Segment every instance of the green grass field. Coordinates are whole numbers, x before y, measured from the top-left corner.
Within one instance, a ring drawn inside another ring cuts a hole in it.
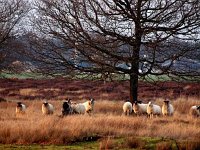
[[[81,73],[73,76],[67,75],[64,76],[62,75],[49,76],[40,74],[38,73],[25,72],[19,73],[15,73],[4,72],[0,73],[0,78],[10,78],[27,79],[47,79],[59,77],[69,78],[76,79],[82,79],[95,80],[102,79],[101,76],[103,75],[99,74],[96,74],[96,75]],[[139,77],[139,80],[144,81],[151,82],[155,82],[159,81],[161,82],[168,81],[172,81],[172,77],[171,79],[168,75],[158,75],[160,76],[152,75],[148,75],[144,77]],[[111,78],[108,78],[105,80],[110,81],[112,77],[112,80],[118,80],[120,81],[124,80],[128,80],[130,79],[128,74],[113,74],[112,73]],[[191,78],[187,77],[187,80],[184,80],[186,81],[190,81],[190,80],[194,82],[194,81],[199,82],[200,80],[200,78],[195,78],[195,80]],[[178,77],[174,78],[173,80],[180,81],[184,81],[183,79]]]
[[[54,77],[47,76],[40,74],[28,72],[18,73],[13,73],[4,72],[0,73],[0,78],[10,78],[27,79],[39,79],[48,78],[52,78]],[[167,75],[157,76],[150,75],[148,76],[144,79],[145,78],[140,78],[140,80],[145,80],[150,82],[155,81],[169,81],[171,80]],[[67,76],[61,76],[64,77],[69,77],[75,79],[100,79],[101,77],[101,75],[100,74],[96,75],[88,75],[81,73],[82,74],[78,74],[73,77]],[[129,75],[125,74],[127,75],[118,75],[114,74],[113,76],[112,74],[112,79],[115,80],[129,80]]]
[[[36,79],[40,79],[44,78],[44,76],[40,74],[33,73],[29,72],[19,73],[14,73],[2,72],[4,73],[0,73],[0,78],[11,78],[26,79],[31,78]]]
[[[43,149],[48,150],[67,150],[65,149],[74,150],[95,150],[100,149],[100,150],[104,149],[127,150],[132,149],[137,150],[141,149],[158,150],[170,149],[177,150],[181,149],[196,150],[200,148],[200,143],[199,141],[189,140],[177,140],[160,138],[144,137],[134,137],[118,138],[106,137],[108,138],[98,140],[96,141],[92,141],[88,142],[88,141],[81,142],[77,142],[72,144],[62,145],[41,145],[37,144],[29,145],[21,145],[7,144],[3,145],[3,144],[0,145],[0,149],[5,150],[22,150],[20,149],[27,150],[39,150]]]

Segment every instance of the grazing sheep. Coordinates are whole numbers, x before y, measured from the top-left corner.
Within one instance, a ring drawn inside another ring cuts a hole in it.
[[[153,104],[151,103],[153,102],[149,102],[147,108],[147,113],[150,118],[153,118],[153,115],[160,115],[161,113],[161,107],[157,105]]]
[[[42,113],[46,115],[53,114],[54,110],[54,109],[53,105],[47,102],[44,102],[42,105]]]
[[[200,115],[200,105],[196,106],[192,106],[190,109],[190,115],[194,117],[199,117]]]
[[[172,104],[170,104],[169,100],[165,100],[162,106],[162,114],[165,116],[172,116],[174,112],[174,106],[173,108]]]
[[[62,109],[62,115],[65,116],[73,113],[71,112],[73,111],[71,105],[71,99],[65,99],[67,100],[63,102]]]
[[[25,114],[26,107],[25,104],[20,103],[22,102],[18,102],[16,108],[16,114]]]
[[[130,115],[132,112],[133,108],[131,102],[125,102],[123,105],[123,113],[126,115]]]
[[[91,99],[87,101],[86,102],[73,105],[72,106],[73,111],[74,113],[83,114],[88,113],[88,114],[92,112],[94,108],[94,99]]]
[[[135,101],[133,105],[133,109],[134,113],[138,115],[145,114],[147,113],[147,105],[149,104],[145,104],[140,101]]]

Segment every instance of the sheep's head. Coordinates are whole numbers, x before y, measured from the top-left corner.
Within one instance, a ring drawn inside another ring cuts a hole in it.
[[[63,108],[65,106],[69,106],[68,102],[66,101],[63,102]]]
[[[153,105],[151,101],[149,101],[148,106],[150,107],[154,106]]]
[[[93,110],[93,108],[94,102],[90,100],[89,100],[85,103],[87,103],[87,111],[89,112]]]
[[[93,108],[94,104],[95,101],[92,97],[90,100],[90,101]]]
[[[169,100],[164,100],[164,104],[168,104],[167,105],[169,104]]]
[[[64,100],[69,103],[67,104],[71,104],[71,99],[67,98]]]
[[[136,101],[135,100],[133,104],[137,105],[142,103],[142,101],[140,100]]]
[[[63,104],[63,109],[66,110],[70,109],[71,105],[71,101],[64,101]]]
[[[43,102],[43,104],[45,107],[48,106],[48,102],[44,101],[46,102]]]
[[[22,105],[21,106],[22,103],[21,102],[17,102],[17,107],[21,107]]]
[[[139,108],[138,103],[139,105],[138,101],[134,101],[133,105],[133,109],[136,114],[139,110]]]
[[[89,109],[92,109],[92,102],[90,101],[87,102],[88,104]]]

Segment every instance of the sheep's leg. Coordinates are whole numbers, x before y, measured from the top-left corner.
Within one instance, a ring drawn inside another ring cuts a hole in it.
[[[153,117],[153,113],[150,114],[150,119],[154,118]]]
[[[128,109],[127,114],[128,117],[130,115],[130,111]]]
[[[149,116],[151,115],[147,114],[147,118],[151,117]]]
[[[91,111],[89,110],[90,111],[86,111],[85,115],[87,113],[90,117],[91,115]]]

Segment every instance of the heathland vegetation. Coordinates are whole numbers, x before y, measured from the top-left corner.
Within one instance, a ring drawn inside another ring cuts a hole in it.
[[[53,144],[55,149],[63,149],[67,148],[72,149],[127,149],[131,148],[144,149],[164,149],[168,148],[179,149],[198,149],[200,144],[200,119],[190,116],[189,111],[190,107],[194,105],[199,105],[199,87],[197,83],[187,83],[177,84],[170,82],[164,82],[154,85],[140,82],[139,97],[145,102],[151,101],[161,106],[165,97],[170,98],[172,104],[175,110],[173,116],[167,117],[161,116],[150,119],[145,116],[137,116],[133,114],[129,116],[124,116],[122,107],[124,102],[128,96],[128,83],[125,81],[118,81],[105,83],[101,81],[73,80],[61,79],[53,79],[39,80],[27,79],[23,80],[15,79],[1,79],[0,92],[1,96],[0,109],[0,143],[5,144],[0,146],[0,148],[11,148],[14,146],[24,148],[22,145],[27,145],[27,148],[37,149],[40,144],[42,148],[51,149]],[[72,98],[72,102],[84,102],[89,97],[95,97],[94,112],[90,115],[71,115],[64,117],[60,117],[63,99],[68,98]],[[55,108],[54,114],[48,116],[42,115],[42,103],[47,99]],[[15,115],[15,109],[18,101],[23,102],[27,107],[25,115]],[[36,144],[32,146],[29,145]]]

